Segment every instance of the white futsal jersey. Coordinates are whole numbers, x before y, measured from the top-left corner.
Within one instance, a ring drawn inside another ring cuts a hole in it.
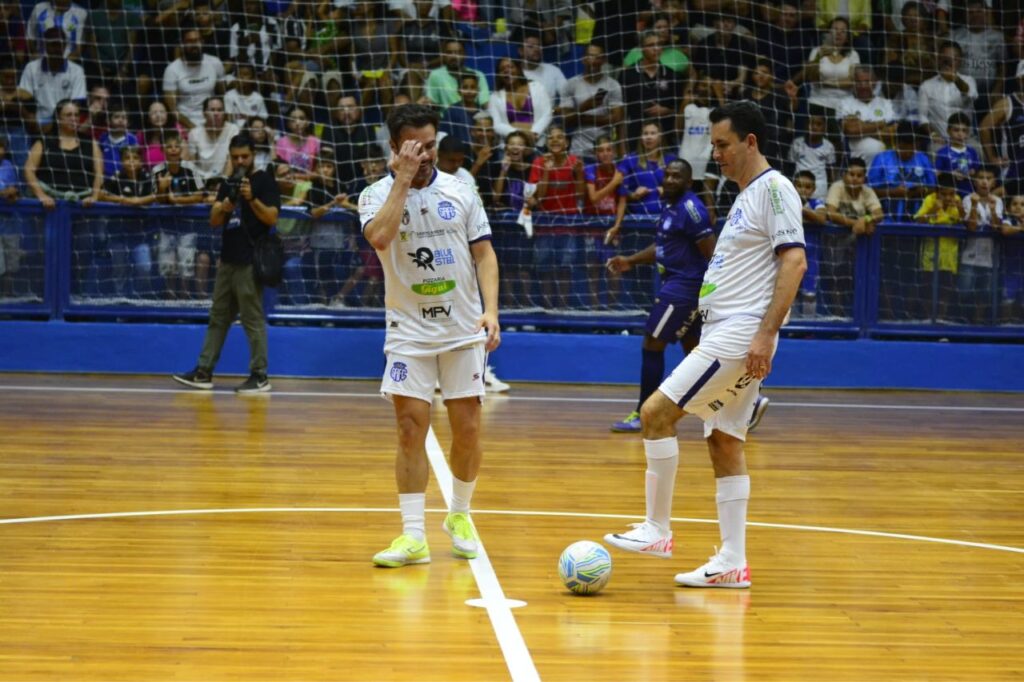
[[[790,181],[775,169],[768,169],[755,178],[737,197],[729,213],[708,266],[700,293],[699,308],[705,324],[700,344],[703,349],[727,357],[743,357],[771,301],[779,268],[778,252],[787,246],[804,246],[801,199]]]
[[[488,220],[476,190],[452,175],[435,170],[431,183],[421,189],[409,189],[398,235],[385,251],[378,251],[385,277],[386,337],[384,352],[412,356],[433,355],[487,339],[485,330],[474,331],[483,309],[474,262],[470,248],[470,244],[492,236]],[[394,183],[390,174],[363,190],[358,201],[361,224],[364,231],[383,206]]]

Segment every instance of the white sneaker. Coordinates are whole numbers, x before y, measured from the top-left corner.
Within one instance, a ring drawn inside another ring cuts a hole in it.
[[[717,549],[716,554],[709,558],[708,562],[699,568],[689,573],[681,573],[674,576],[677,585],[690,587],[735,588],[748,588],[751,584],[751,576],[749,567],[745,562],[741,564],[729,563]]]
[[[488,392],[506,392],[510,389],[510,385],[498,379],[494,373],[492,366],[488,365],[485,369],[484,377],[485,389]]]
[[[674,544],[671,531],[665,534],[653,524],[646,522],[631,524],[633,530],[618,534],[608,534],[604,536],[605,541],[619,549],[651,556],[666,558],[671,558]]]

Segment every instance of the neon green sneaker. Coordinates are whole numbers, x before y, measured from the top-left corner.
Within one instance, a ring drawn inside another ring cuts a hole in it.
[[[636,433],[642,431],[640,415],[638,411],[632,411],[626,418],[619,422],[615,422],[611,427],[611,432],[622,433]]]
[[[393,568],[409,565],[430,563],[430,553],[426,540],[418,540],[412,536],[403,534],[396,538],[387,549],[377,553],[373,558],[373,563],[378,566]]]
[[[442,527],[444,532],[452,538],[453,544],[453,554],[458,557],[468,559],[477,558],[478,537],[471,521],[468,513],[458,512],[448,513]]]

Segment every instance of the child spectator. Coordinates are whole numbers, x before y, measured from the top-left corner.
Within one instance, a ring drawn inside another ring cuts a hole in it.
[[[365,280],[365,285],[360,296],[361,300],[369,306],[378,306],[382,303],[378,291],[383,280],[383,270],[375,251],[361,235],[358,240],[360,264],[345,282],[335,299],[345,300],[353,292],[360,282]],[[357,202],[359,196],[364,189],[383,177],[387,167],[386,160],[381,156],[375,154],[361,162],[363,176],[349,183],[343,191],[348,196],[342,203],[343,207],[353,211],[358,211],[358,205],[351,200],[355,197]]]
[[[162,150],[165,137],[174,133],[184,140],[187,133],[185,128],[171,121],[166,107],[163,102],[153,101],[148,107],[144,126],[137,136],[144,164],[149,170],[166,161]]]
[[[265,101],[257,86],[255,68],[251,63],[243,62],[238,65],[233,88],[225,93],[224,104],[228,120],[242,126],[247,119],[257,116],[265,119],[269,116]]]
[[[883,219],[884,215],[881,203],[874,191],[865,185],[867,170],[865,161],[858,157],[850,159],[842,178],[830,186],[825,203],[825,217],[835,225],[849,229],[849,233],[839,234],[827,233],[823,235],[821,252],[823,288],[829,314],[847,316],[851,314],[853,301],[855,245],[857,237],[873,234],[877,223]]]
[[[933,315],[938,319],[947,320],[948,302],[955,294],[955,280],[958,270],[959,239],[953,237],[940,237],[937,241],[933,238],[923,238],[920,245],[919,292],[918,301],[923,305],[932,299],[934,274],[938,269],[938,306]],[[915,221],[935,226],[953,226],[962,222],[961,202],[956,193],[955,181],[950,173],[937,174],[937,185],[935,191],[927,195],[914,217]]]
[[[801,283],[799,296],[803,314],[812,315],[816,312],[816,305],[819,273],[819,246],[821,235],[819,230],[805,230],[805,244],[806,258],[808,266]],[[816,197],[816,180],[814,174],[806,169],[796,172],[793,181],[794,185],[802,201],[802,217],[805,224],[821,225],[825,223],[825,202]]]
[[[582,208],[584,193],[583,164],[577,157],[568,153],[569,141],[563,127],[555,125],[548,129],[548,153],[534,159],[529,178],[530,183],[536,185],[535,193],[527,201],[532,210],[549,214],[565,216],[577,216]],[[566,304],[565,294],[571,286],[571,275],[576,256],[573,240],[575,221],[569,221],[565,224],[548,226],[538,231],[535,249],[535,261],[545,307],[565,308]],[[559,276],[568,274],[568,279]]]
[[[1002,245],[1002,258],[1004,277],[1000,317],[1001,322],[1010,322],[1021,315],[1021,300],[1024,293],[1024,196],[1018,195],[1009,198],[1006,219],[1001,230],[1006,238]]]
[[[946,172],[952,174],[956,183],[957,193],[963,198],[971,194],[973,189],[971,177],[981,165],[981,160],[977,151],[973,148],[968,146],[966,142],[970,132],[971,124],[970,118],[966,114],[958,112],[951,115],[947,124],[948,144],[938,149],[935,155],[935,172]]]
[[[474,116],[481,111],[477,104],[479,92],[479,84],[477,74],[471,71],[464,71],[458,75],[460,102],[449,107],[444,113],[440,122],[440,130],[449,135],[454,136],[466,145],[472,144],[471,131],[474,124]]]
[[[184,227],[177,226],[175,220],[166,218],[158,236],[157,255],[159,272],[164,279],[166,298],[189,297],[190,280],[197,275],[197,263],[204,282],[209,278],[210,256],[205,252],[197,259],[197,247],[198,233],[187,222]],[[173,132],[166,134],[163,145],[163,154],[166,161],[155,168],[153,172],[156,201],[176,205],[191,205],[205,202],[212,203],[214,195],[202,192],[196,175],[191,165],[183,161],[183,145],[179,135]]]
[[[476,190],[476,181],[472,174],[464,167],[466,153],[465,146],[460,139],[452,135],[447,135],[438,143],[437,158],[437,169],[455,176]]]
[[[699,79],[684,95],[683,117],[684,121],[683,137],[679,149],[679,157],[687,161],[692,169],[693,191],[702,197],[707,190],[704,183],[705,175],[711,155],[710,93],[710,85],[706,79]]]
[[[814,174],[816,187],[814,197],[821,200],[825,200],[827,189],[830,185],[831,168],[836,164],[836,151],[834,145],[824,137],[827,127],[826,117],[820,113],[814,113],[809,117],[807,136],[797,136],[793,141],[788,157],[790,162],[794,164],[797,172],[806,170]]]
[[[135,297],[151,295],[153,291],[151,281],[152,261],[150,243],[151,234],[146,221],[140,216],[126,217],[118,216],[107,218],[108,247],[111,255],[112,275],[115,295]],[[120,170],[112,177],[107,178],[100,193],[100,200],[128,206],[143,206],[153,203],[156,199],[151,176],[144,166],[140,150],[133,147],[120,147],[119,155]],[[129,258],[133,265],[133,276],[129,287],[128,268]],[[112,120],[116,120],[117,112],[115,107]]]
[[[128,111],[123,103],[117,103],[109,108],[109,129],[99,137],[99,142],[104,161],[104,177],[110,178],[116,175],[121,169],[121,150],[126,147],[138,147],[139,141],[134,133],[128,132]]]
[[[966,316],[968,322],[983,323],[992,321],[992,309],[995,284],[995,262],[994,258],[995,242],[992,237],[975,237],[967,240],[961,253],[958,280],[958,288],[962,311]],[[996,185],[996,172],[991,166],[981,166],[975,173],[972,193],[963,198],[963,211],[965,227],[971,232],[982,233],[1002,232],[1004,220],[1003,201],[993,193]]]
[[[307,200],[313,222],[310,238],[315,276],[320,300],[334,308],[346,308],[344,297],[339,294],[342,284],[350,273],[360,265],[358,242],[354,233],[345,223],[335,220],[320,220],[327,214],[344,209],[349,196],[341,191],[333,153],[324,153],[328,148],[324,148],[315,168],[316,172],[307,196]]]
[[[500,291],[502,308],[527,307],[530,303],[530,284],[534,279],[529,265],[532,261],[533,242],[518,225],[510,225],[505,221],[496,221],[492,227],[494,234],[494,246],[501,259],[500,275],[501,279]],[[505,137],[505,154],[501,162],[500,169],[493,186],[495,210],[510,210],[518,215],[524,210],[526,199],[525,194],[533,159],[533,155],[527,134],[516,130]]]
[[[0,214],[0,297],[7,298],[14,294],[14,275],[20,270],[21,254],[21,236],[20,221],[17,214]],[[8,139],[0,134],[0,199],[12,203],[19,198],[20,192],[18,175],[16,167],[8,157]]]
[[[610,138],[602,135],[595,141],[594,152],[598,162],[584,166],[584,177],[586,188],[585,214],[613,218],[616,214],[616,191],[623,181],[623,175],[615,165],[615,149]],[[599,306],[599,285],[606,269],[604,265],[608,259],[615,255],[615,251],[604,243],[604,230],[588,231],[583,234],[585,259],[592,307]],[[609,294],[613,297],[617,294],[620,275],[609,273]]]

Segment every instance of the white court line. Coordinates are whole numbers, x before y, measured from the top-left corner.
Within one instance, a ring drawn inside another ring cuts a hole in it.
[[[469,560],[470,566],[512,679],[515,682],[540,680],[539,674],[492,565],[483,543],[479,539],[476,559]],[[447,464],[444,452],[431,426],[426,438],[426,453],[446,505],[450,508],[453,486],[453,475]]]
[[[261,513],[265,514],[284,513],[394,513],[400,511],[394,508],[356,507],[352,508],[336,507],[268,507],[261,508],[193,509],[141,511],[79,514],[0,519],[0,526],[50,522],[172,516]],[[1024,554],[1024,548],[1010,546],[917,535],[868,530],[748,521],[747,526],[802,531],[821,532],[915,541]],[[482,515],[617,519],[637,520],[636,515],[530,510],[489,510],[473,509],[473,515]],[[718,524],[717,519],[702,519],[683,517],[672,517],[672,522],[702,524]],[[447,513],[447,509],[426,509],[428,513]]]
[[[968,412],[1024,413],[1024,407],[980,406],[955,406],[936,404],[909,405],[876,403],[846,403],[790,402],[772,400],[771,405],[778,407],[820,408],[843,408],[865,410],[953,411]],[[191,391],[187,389],[161,388],[99,387],[0,385],[0,391],[93,393],[154,394],[209,395],[234,395],[233,391],[215,391],[211,392]],[[549,402],[634,404],[636,398],[598,398],[567,396],[508,396],[503,394],[497,399],[524,402]],[[379,397],[379,392],[287,391],[275,390],[269,394],[260,394],[260,396],[358,398]]]

